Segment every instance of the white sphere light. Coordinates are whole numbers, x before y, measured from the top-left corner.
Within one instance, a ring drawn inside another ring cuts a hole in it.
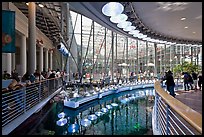
[[[143,34],[141,37],[142,38],[146,38],[148,36]]]
[[[128,33],[130,34],[137,34],[141,31],[137,30],[133,30]]]
[[[148,40],[150,38],[147,37],[145,37],[141,39],[145,40]]]
[[[127,26],[131,26],[132,24],[132,23],[128,21],[124,21],[124,22],[119,23],[118,22],[117,27],[122,28],[126,28]]]
[[[102,9],[102,13],[107,16],[116,16],[120,14],[124,11],[124,6],[121,4],[117,2],[111,2],[107,3],[106,5],[104,5]]]
[[[131,31],[135,29],[137,27],[133,26],[128,26],[122,30],[127,31]]]
[[[133,37],[143,38],[144,35],[141,33],[137,33],[139,34],[134,34]]]
[[[119,23],[127,20],[128,19],[127,15],[123,14],[120,14],[116,16],[112,16],[110,19],[111,22],[115,23]]]

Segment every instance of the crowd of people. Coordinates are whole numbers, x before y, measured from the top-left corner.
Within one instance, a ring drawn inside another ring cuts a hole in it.
[[[4,71],[3,78],[4,80],[9,79],[13,79],[11,84],[9,85],[7,89],[9,89],[13,87],[22,87],[23,85],[41,81],[42,80],[60,77],[65,75],[66,71],[60,71],[59,69],[55,70],[51,70],[50,67],[47,72],[44,68],[42,72],[40,72],[37,70],[32,74],[27,71],[20,79],[19,76],[15,69],[14,69],[10,75],[7,71]],[[192,90],[201,90],[202,88],[202,73],[198,74],[193,71],[192,70],[191,74],[187,72],[182,72],[183,83],[184,89],[185,91]],[[165,72],[165,74],[161,79],[163,82],[164,80],[166,81],[167,91],[169,91],[171,96],[175,97],[175,96],[174,90],[175,84],[172,71],[167,71],[169,72]],[[78,78],[78,74],[76,73],[77,74],[73,74],[74,79],[75,78]]]
[[[182,72],[183,86],[185,91],[194,90],[202,90],[202,73],[198,74],[193,71],[192,70],[191,74],[187,72]],[[175,85],[173,74],[170,70],[167,72],[165,72],[165,74],[163,78],[162,77],[161,82],[166,81],[165,83],[167,91],[169,91],[170,95],[173,95],[171,96],[175,97],[175,93],[174,89]]]
[[[28,85],[32,83],[39,82],[39,81],[48,79],[60,77],[65,75],[65,71],[60,71],[59,69],[55,70],[51,70],[49,67],[48,71],[45,71],[45,69],[41,72],[40,73],[37,69],[33,74],[28,72],[28,71],[21,77],[19,77],[19,74],[15,71],[17,70],[13,70],[11,74],[10,74],[6,71],[4,71],[3,78],[4,80],[11,79],[12,79],[12,80],[8,87],[4,89],[3,90],[3,91],[10,90],[15,90],[22,87],[26,85]]]

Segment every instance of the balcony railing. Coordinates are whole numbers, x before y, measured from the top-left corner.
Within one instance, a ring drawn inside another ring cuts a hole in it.
[[[39,82],[33,83],[29,85],[23,87],[17,90],[10,90],[3,92],[2,93],[2,127],[6,126],[9,123],[13,121],[18,117],[22,115],[35,106],[41,102],[52,94],[58,89],[61,87],[62,87],[62,79],[60,76],[59,78],[49,79],[43,80]]]
[[[181,102],[175,98],[169,95],[161,86],[160,82],[156,80],[155,85],[155,103],[153,113],[154,123],[153,123],[156,130],[156,133],[162,135],[198,135],[202,134],[202,118],[201,114],[192,109]]]

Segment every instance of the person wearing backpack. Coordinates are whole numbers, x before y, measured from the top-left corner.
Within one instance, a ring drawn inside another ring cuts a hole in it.
[[[192,70],[192,75],[194,87],[195,90],[197,90],[197,74],[193,71]]]
[[[188,81],[188,74],[186,72],[182,72],[183,77],[184,81],[184,90],[187,91],[189,90]]]
[[[192,87],[193,81],[193,80],[192,76],[188,73],[187,72],[188,78],[188,83],[190,86],[191,90],[193,90],[193,85]]]

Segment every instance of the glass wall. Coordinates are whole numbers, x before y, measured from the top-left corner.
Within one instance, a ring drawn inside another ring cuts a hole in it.
[[[195,64],[202,65],[202,47],[198,46],[192,46],[181,44],[177,44],[173,45],[148,42],[141,40],[130,38],[112,31],[104,27],[90,19],[82,15],[72,11],[71,12],[72,25],[74,30],[74,36],[76,40],[77,46],[77,58],[78,66],[80,69],[79,75],[81,72],[84,80],[88,80],[92,79],[96,81],[106,78],[112,79],[117,78],[127,79],[135,75],[139,80],[144,79],[148,79],[152,78],[159,77],[164,74],[165,71],[172,70],[177,64],[181,64],[185,61],[191,62]],[[77,77],[80,78],[80,76]]]

